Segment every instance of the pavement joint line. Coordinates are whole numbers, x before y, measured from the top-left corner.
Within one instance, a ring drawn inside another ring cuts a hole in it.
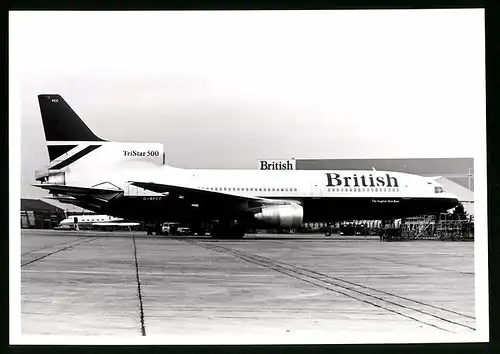
[[[81,238],[77,239],[78,240],[71,240],[58,243],[50,245],[47,245],[43,247],[27,252],[21,254],[21,256],[23,256],[43,250],[49,248],[56,246],[74,242],[78,241],[82,238],[89,238],[89,236],[76,236]]]
[[[93,241],[101,237],[99,235],[98,237],[94,237],[90,239],[88,239],[82,242],[76,244],[74,243],[81,240],[77,240],[73,241],[73,243],[68,246],[47,254],[35,259],[27,262],[23,264],[21,264],[21,268],[25,266],[41,260],[47,257],[60,252],[80,245],[86,243]]]
[[[144,317],[144,312],[142,296],[141,288],[141,284],[139,274],[139,269],[137,255],[137,249],[136,244],[135,235],[132,235],[134,252],[135,267],[136,281],[137,279],[138,294],[140,310],[140,312],[141,332],[142,336],[146,336],[146,331]]]
[[[393,302],[365,292],[337,284],[331,281],[324,281],[325,277],[340,281],[344,281],[342,279],[331,277],[320,273],[322,278],[318,278],[309,274],[304,274],[304,272],[318,273],[310,270],[270,259],[270,258],[247,254],[243,252],[219,245],[206,244],[206,242],[176,238],[179,241],[190,243],[200,246],[213,251],[229,254],[251,263],[259,265],[322,288],[339,293],[353,299],[364,302],[387,311],[395,313],[402,316],[413,320],[448,332],[453,332],[447,329],[400,312],[374,303],[365,299],[361,299],[338,290],[332,289],[331,286],[342,288],[352,292],[356,292],[366,297],[375,298],[383,303],[390,304],[401,307],[405,309],[421,313],[439,320],[470,329],[475,330],[473,327],[441,317],[431,313]],[[374,291],[378,291],[397,298],[401,298],[411,302],[411,301],[432,307],[434,306],[421,302],[415,301],[389,293],[380,291],[379,290],[367,287],[351,282],[346,282],[352,285],[357,286]],[[442,310],[454,313],[461,316],[470,317],[447,309],[439,308]],[[291,270],[277,263],[282,263],[292,268]],[[300,276],[306,277],[311,279],[300,278]],[[325,286],[326,283],[330,286]]]

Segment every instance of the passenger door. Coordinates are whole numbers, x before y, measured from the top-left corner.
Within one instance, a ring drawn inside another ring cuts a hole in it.
[[[313,182],[311,186],[311,197],[314,198],[318,199],[321,198],[321,188],[319,184]]]

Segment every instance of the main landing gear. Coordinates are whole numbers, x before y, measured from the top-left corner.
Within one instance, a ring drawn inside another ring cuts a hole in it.
[[[231,223],[226,221],[224,222],[214,223],[210,232],[211,237],[215,239],[242,239],[245,233],[245,229],[244,225],[237,224],[235,223]]]

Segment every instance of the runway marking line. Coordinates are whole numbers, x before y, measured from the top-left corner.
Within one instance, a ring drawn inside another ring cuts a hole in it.
[[[81,240],[74,240],[69,246],[61,248],[53,252],[51,252],[42,256],[22,264],[21,263],[21,268],[25,266],[41,260],[52,255],[80,245],[86,243],[93,241],[99,238],[100,238],[100,236],[98,237],[92,237],[94,238],[84,240],[83,242],[77,243],[76,242]]]
[[[65,244],[78,241],[79,240],[83,238],[89,238],[86,236],[82,236],[75,240],[71,240],[58,243],[50,245],[47,245],[41,248],[36,249],[28,252],[22,253],[21,256],[23,256],[32,253],[38,252],[42,250],[56,246]],[[73,237],[77,237],[79,236],[75,236]]]
[[[395,302],[403,300],[411,303],[418,304],[459,316],[474,319],[474,317],[419,301],[407,298],[358,284],[300,267],[253,254],[249,254],[220,245],[179,238],[174,238],[181,242],[192,243],[201,247],[214,251],[232,255],[248,262],[259,265],[311,284],[343,295],[410,319],[447,332],[454,332],[455,327],[466,328],[475,331],[473,327],[420,309],[416,309],[407,305]],[[362,288],[362,290],[356,289],[347,285],[339,284],[339,281],[355,287]],[[390,300],[382,297],[385,295],[394,298]],[[410,312],[410,314],[401,312],[402,311]],[[391,308],[391,306],[398,309]]]

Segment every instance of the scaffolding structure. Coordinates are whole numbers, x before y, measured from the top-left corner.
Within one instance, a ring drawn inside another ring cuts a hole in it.
[[[434,215],[426,215],[424,216],[407,218],[402,220],[401,225],[401,236],[403,239],[418,240],[422,240],[435,239],[435,235],[434,232],[436,224],[436,219]]]
[[[436,224],[434,233],[437,239],[442,240],[447,240],[474,241],[474,227],[473,220],[465,217],[461,219],[450,219],[450,216],[447,214],[441,214],[437,223]]]
[[[403,219],[399,227],[395,227],[390,223],[381,228],[379,233],[382,241],[428,240],[457,241],[474,241],[474,222],[472,217],[453,218],[448,214],[444,213],[437,215],[428,215]]]

